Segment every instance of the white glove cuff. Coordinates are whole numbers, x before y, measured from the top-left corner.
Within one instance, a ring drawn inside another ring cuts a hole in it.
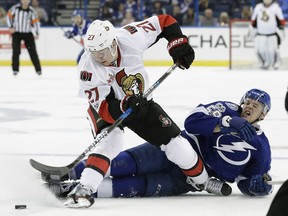
[[[230,127],[230,120],[233,119],[229,116],[224,116],[221,121],[222,126],[226,127]]]

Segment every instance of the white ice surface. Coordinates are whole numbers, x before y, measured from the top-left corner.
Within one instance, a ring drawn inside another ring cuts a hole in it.
[[[43,67],[43,76],[38,77],[32,67],[21,67],[18,77],[13,77],[10,67],[0,67],[0,216],[7,216],[46,216],[50,215],[72,216],[76,215],[87,216],[93,215],[110,216],[122,215],[131,216],[187,215],[216,216],[236,215],[253,216],[264,216],[279,186],[275,186],[274,194],[263,198],[252,198],[241,195],[238,189],[233,185],[233,194],[228,197],[218,197],[201,193],[194,193],[176,197],[157,198],[109,199],[97,199],[91,208],[82,210],[67,209],[51,195],[42,188],[39,173],[31,168],[28,162],[30,158],[52,165],[66,165],[72,161],[92,143],[92,138],[86,117],[87,101],[77,97],[78,87],[75,67]],[[230,100],[237,103],[244,92],[252,88],[260,88],[269,92],[272,98],[272,109],[265,121],[261,124],[271,142],[273,160],[271,173],[275,180],[284,180],[288,177],[287,167],[288,153],[287,149],[288,116],[284,109],[284,98],[288,83],[288,71],[262,71],[258,70],[242,71],[230,71],[224,68],[207,68],[193,67],[187,71],[177,69],[154,91],[154,99],[165,109],[182,129],[182,122],[192,108],[201,103],[205,103],[217,100]],[[125,148],[139,144],[143,141],[130,131],[126,129],[125,138]],[[152,82],[159,78],[169,67],[147,67]],[[28,205],[26,210],[14,210],[15,203]]]

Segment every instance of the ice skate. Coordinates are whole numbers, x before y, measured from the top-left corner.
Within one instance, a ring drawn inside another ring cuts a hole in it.
[[[63,182],[50,182],[44,183],[45,188],[46,188],[59,199],[63,199],[68,197],[67,196],[78,184],[78,182],[74,181],[67,181]]]
[[[208,178],[208,179],[204,184],[198,185],[200,184],[195,184],[192,179],[188,177],[187,179],[187,183],[191,185],[193,185],[191,186],[197,190],[195,191],[203,191],[203,190],[216,195],[224,196],[228,196],[231,194],[232,190],[232,188],[226,183],[215,178]]]
[[[204,188],[204,190],[208,192],[216,195],[229,196],[231,194],[232,190],[232,188],[226,183],[215,178],[209,178],[206,182]]]

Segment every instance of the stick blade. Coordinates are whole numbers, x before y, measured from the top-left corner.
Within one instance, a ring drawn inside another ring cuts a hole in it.
[[[60,167],[56,167],[43,164],[33,159],[30,159],[30,165],[35,169],[41,172],[42,173],[50,174],[55,175],[61,175],[61,176],[66,174],[69,173],[70,169],[69,166]]]

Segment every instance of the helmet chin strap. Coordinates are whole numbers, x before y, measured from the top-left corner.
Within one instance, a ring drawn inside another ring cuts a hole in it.
[[[117,56],[116,55],[117,54],[117,45],[115,45],[115,52],[113,53],[112,51],[113,51],[113,47],[114,45],[111,45],[111,49],[110,49],[110,52],[112,56],[113,57],[112,63],[115,62],[117,60]],[[115,58],[116,57],[116,58]]]
[[[251,122],[252,125],[259,122],[260,121],[264,119],[260,119],[260,116],[265,113],[262,112],[254,122]]]

